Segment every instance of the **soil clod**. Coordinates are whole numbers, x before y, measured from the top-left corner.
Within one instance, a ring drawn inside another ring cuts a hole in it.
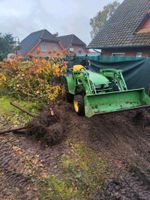
[[[57,144],[63,139],[65,130],[64,129],[63,119],[61,119],[59,115],[51,115],[51,112],[47,111],[43,111],[45,112],[41,112],[41,114],[33,119],[28,125],[27,131],[28,135],[34,136],[32,137],[35,138],[40,141],[43,142],[49,146],[51,146]]]

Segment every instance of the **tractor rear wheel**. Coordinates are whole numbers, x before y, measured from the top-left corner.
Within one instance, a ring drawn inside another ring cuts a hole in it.
[[[73,101],[74,105],[74,109],[77,114],[81,116],[83,116],[85,114],[84,105],[84,97],[81,95],[75,95],[74,98],[74,103]]]

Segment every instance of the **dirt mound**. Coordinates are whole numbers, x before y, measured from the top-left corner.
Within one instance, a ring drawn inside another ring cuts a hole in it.
[[[95,116],[89,119],[84,117],[79,117],[73,110],[70,104],[63,103],[54,107],[55,115],[51,115],[50,111],[46,109],[38,116],[31,121],[28,126],[28,136],[23,138],[18,135],[13,135],[1,136],[0,151],[0,177],[3,183],[0,187],[1,191],[6,187],[5,195],[0,193],[0,198],[11,194],[18,182],[21,188],[19,192],[15,191],[16,197],[20,194],[26,195],[27,188],[29,188],[29,193],[32,193],[32,198],[34,195],[33,189],[35,181],[30,169],[26,172],[26,168],[22,173],[25,164],[23,163],[31,162],[37,153],[40,164],[48,174],[52,173],[60,174],[62,173],[60,169],[56,167],[57,160],[60,155],[65,154],[68,150],[63,138],[67,138],[71,141],[82,142],[89,147],[100,153],[108,165],[106,175],[106,180],[101,189],[93,196],[92,200],[136,200],[140,199],[145,200],[149,200],[150,194],[150,110],[131,111],[120,113]],[[48,147],[44,149],[38,142],[39,141],[52,147]],[[31,136],[35,140],[30,140]],[[29,197],[25,199],[33,199]],[[55,144],[60,144],[58,145],[52,146]],[[21,160],[25,158],[28,160]]]
[[[119,199],[132,200],[142,199],[143,200],[148,200],[150,197],[150,160],[150,111],[141,110],[137,112],[133,111],[126,112],[119,114],[112,114],[105,116],[97,116],[93,117],[90,121],[89,134],[89,139],[91,147],[98,151],[102,151],[103,155],[107,158],[109,164],[108,175],[108,179],[107,183],[103,186],[102,191],[95,196],[94,199],[105,200]],[[111,180],[109,180],[111,176]]]
[[[92,199],[95,200],[110,200],[115,199],[115,200],[119,199],[124,200],[149,200],[150,194],[150,179],[149,181],[148,176],[145,175],[145,172],[142,172],[139,168],[135,167],[134,166],[131,170],[131,171],[126,172],[122,172],[121,175],[120,179],[115,179],[107,181],[107,182],[103,187],[100,193],[99,193]]]
[[[47,108],[36,117],[28,124],[27,129],[27,134],[46,144],[49,146],[51,146],[59,143],[60,142],[61,142],[65,135],[65,116],[64,114],[63,118],[61,113],[66,113],[62,111],[64,110],[57,109],[59,108],[54,108],[55,111],[52,115],[52,112]]]
[[[108,200],[116,199],[127,200],[135,200],[140,199],[145,200],[149,200],[150,196],[150,131],[150,110],[127,111],[126,112],[109,114],[105,115],[98,115],[88,119],[84,117],[80,117],[75,114],[71,108],[68,113],[69,120],[69,128],[68,130],[70,137],[75,137],[77,141],[83,140],[89,146],[96,151],[101,152],[104,157],[108,163],[107,180],[102,189],[93,199]]]
[[[96,151],[100,152],[107,161],[108,165],[106,182],[102,188],[102,190],[96,194],[93,198],[93,200],[110,200],[114,199],[127,200],[135,200],[140,199],[145,200],[149,200],[150,196],[150,187],[149,189],[150,181],[150,116],[150,110],[146,109],[148,110],[130,111],[126,112],[109,114],[105,115],[98,115],[93,117],[89,119],[83,117],[79,117],[74,113],[70,114],[69,118],[73,123],[77,130],[71,130],[72,136],[76,135],[77,140],[83,140],[92,148]]]

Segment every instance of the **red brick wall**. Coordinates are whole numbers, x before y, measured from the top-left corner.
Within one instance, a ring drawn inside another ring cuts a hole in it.
[[[145,23],[142,28],[143,29],[145,29],[150,28],[150,17]]]
[[[139,28],[138,33],[150,33],[150,19],[149,17],[142,27],[140,27],[140,30]]]
[[[52,51],[54,51],[58,52],[62,51],[62,50],[61,46],[57,43],[45,42],[41,42],[36,46],[34,46],[36,47],[32,49],[28,54],[32,55],[33,56],[47,57],[51,55],[47,53],[49,52]],[[40,54],[36,53],[40,50]],[[44,50],[43,52],[43,48],[44,46]]]
[[[140,48],[136,49],[114,49],[106,50],[102,50],[102,55],[105,55],[112,56],[113,53],[123,53],[126,55],[124,56],[135,57],[137,56],[137,53],[142,52],[142,56],[145,57],[150,57],[150,48],[148,49],[143,48]]]
[[[81,54],[87,54],[88,52],[88,51],[85,47],[81,46],[74,45],[70,48],[73,48],[75,53],[78,54],[80,54],[81,51]]]

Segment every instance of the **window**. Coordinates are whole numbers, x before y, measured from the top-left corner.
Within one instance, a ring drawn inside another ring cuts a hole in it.
[[[70,53],[71,52],[74,52],[74,48],[69,48]]]
[[[143,53],[141,52],[137,52],[136,55],[136,57],[142,57],[143,55]]]
[[[57,51],[59,49],[57,47],[53,47],[53,51]]]
[[[125,56],[125,53],[112,53],[112,56]]]
[[[40,47],[41,47],[41,52],[43,52],[43,53],[47,51],[46,44],[42,43]]]

